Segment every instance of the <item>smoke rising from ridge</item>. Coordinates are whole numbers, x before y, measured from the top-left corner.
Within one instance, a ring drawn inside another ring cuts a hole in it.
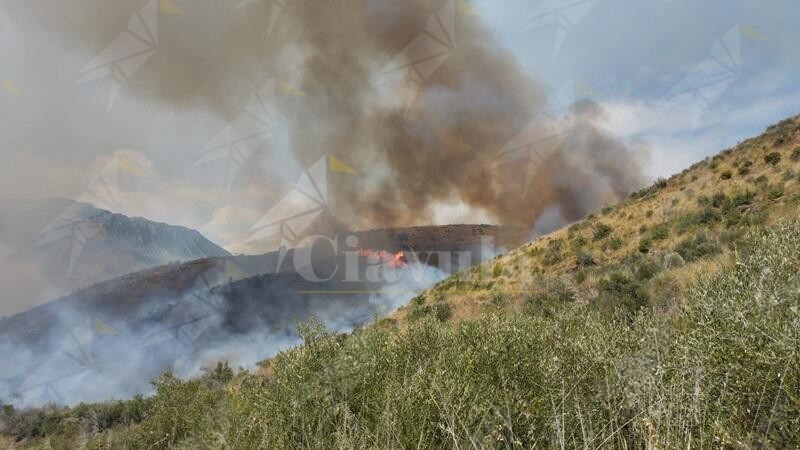
[[[126,83],[123,93],[184,116],[215,117],[222,123],[230,122],[240,112],[248,97],[269,79],[276,78],[279,86],[278,111],[280,131],[286,138],[269,146],[266,164],[246,167],[252,179],[264,178],[288,168],[306,167],[325,153],[331,153],[360,171],[356,180],[331,187],[337,215],[354,229],[430,223],[437,205],[459,203],[499,223],[532,226],[548,207],[557,206],[564,222],[575,220],[602,204],[622,197],[645,182],[642,170],[646,149],[610,136],[599,126],[600,107],[584,105],[562,113],[571,131],[557,152],[549,153],[526,190],[527,158],[500,165],[498,151],[546,108],[550,91],[526,74],[510,53],[501,47],[478,15],[469,12],[467,2],[452,0],[338,0],[319,2],[297,0],[284,5],[267,39],[268,22],[275,6],[269,0],[237,7],[237,2],[202,1],[178,5],[186,9],[186,16],[159,15],[159,46],[149,62]],[[144,3],[126,10],[93,0],[67,7],[49,6],[47,12],[34,5],[19,3],[9,9],[17,16],[33,17],[70,48],[78,47],[84,56],[98,53]],[[104,32],[87,33],[76,25],[90,21],[110,24]],[[389,70],[404,55],[413,69],[413,76],[404,76],[403,69]],[[76,72],[88,61],[85,57],[74,62]],[[544,126],[539,132],[544,139],[551,130]]]

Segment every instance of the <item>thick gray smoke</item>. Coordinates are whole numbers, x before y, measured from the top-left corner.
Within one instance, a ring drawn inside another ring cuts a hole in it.
[[[280,128],[287,138],[271,148],[267,166],[248,165],[249,176],[259,178],[259,171],[281,172],[280,167],[307,167],[325,153],[332,153],[361,170],[357,182],[336,187],[337,211],[343,221],[354,228],[431,223],[436,208],[443,204],[462,204],[501,223],[532,226],[548,208],[558,208],[563,223],[574,220],[606,202],[616,200],[643,184],[642,165],[645,150],[605,134],[598,125],[599,107],[585,107],[566,115],[572,132],[555,153],[549,152],[530,189],[525,189],[527,158],[512,164],[500,164],[498,152],[546,107],[549,92],[524,72],[510,53],[502,48],[477,15],[464,13],[457,0],[373,0],[291,1],[280,8],[268,0],[238,7],[235,2],[204,1],[183,5],[188,14],[180,20],[160,14],[159,48],[148,65],[129,80],[124,92],[182,116],[218,117],[223,124],[233,120],[252,93],[270,79],[278,79]],[[114,24],[114,30],[122,30],[132,11],[95,0],[86,0],[78,4],[45,6],[13,1],[11,14],[31,21],[27,26],[43,26],[69,48],[81,48],[86,56],[98,52],[110,42],[110,32],[86,33],[81,24],[92,30],[98,22]],[[273,13],[277,21],[269,27]]]

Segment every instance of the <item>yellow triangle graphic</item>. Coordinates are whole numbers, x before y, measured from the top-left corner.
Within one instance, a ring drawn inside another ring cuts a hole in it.
[[[8,93],[13,94],[21,95],[26,94],[26,91],[20,86],[7,79],[3,79],[3,90]]]
[[[237,281],[251,277],[251,275],[231,262],[226,259],[224,269],[225,282],[230,280]]]
[[[162,14],[166,14],[179,15],[184,14],[184,11],[176,5],[174,4],[172,0],[160,0],[160,11]]]
[[[766,36],[764,35],[752,26],[748,24],[744,24],[742,28],[742,33],[745,38],[753,40],[763,41],[767,40]]]
[[[577,80],[575,88],[576,90],[576,94],[580,97],[589,97],[598,96],[599,92],[581,80]]]
[[[460,14],[464,16],[477,15],[477,13],[472,5],[466,0],[458,0],[457,8]]]
[[[298,89],[292,85],[284,81],[279,80],[278,87],[280,93],[284,95],[295,96],[304,96],[305,94],[303,91]]]
[[[356,173],[354,169],[353,169],[331,154],[329,155],[330,167],[330,171],[334,172],[352,174]]]
[[[121,171],[129,175],[136,176],[140,176],[144,175],[144,171],[136,164],[129,159],[125,157],[119,157],[119,167]]]
[[[105,335],[114,335],[118,334],[118,331],[99,318],[96,318],[94,322],[94,326],[96,334]]]

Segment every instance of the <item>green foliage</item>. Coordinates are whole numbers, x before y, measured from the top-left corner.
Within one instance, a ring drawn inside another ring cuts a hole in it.
[[[593,240],[598,241],[604,239],[610,235],[613,231],[612,227],[604,223],[597,223],[593,229]]]
[[[726,170],[722,172],[721,171],[720,178],[723,180],[728,180],[732,178],[732,173],[730,170]]]
[[[577,265],[581,267],[587,267],[596,265],[596,261],[591,253],[587,251],[580,251],[576,258]]]
[[[623,241],[618,237],[615,236],[603,243],[602,249],[605,251],[610,249],[615,251],[620,249],[623,245]]]
[[[680,295],[685,301],[668,314],[643,313],[642,308],[652,303],[642,284],[620,271],[601,279],[599,301],[577,303],[569,287],[558,281],[525,299],[525,313],[507,317],[492,314],[463,323],[442,323],[434,317],[422,317],[400,332],[384,327],[364,327],[345,337],[327,334],[310,325],[303,347],[282,353],[270,362],[271,375],[238,375],[224,388],[211,376],[185,382],[167,374],[155,382],[156,393],[142,410],[143,419],[90,434],[94,448],[130,449],[451,448],[799,448],[800,444],[800,327],[797,320],[800,309],[800,223],[794,222],[751,236],[737,254],[739,259],[718,275],[705,277],[686,292],[679,292],[675,282],[662,275],[653,278],[653,301],[670,301]],[[6,434],[15,429],[22,436],[52,437],[42,448],[71,448],[56,441],[60,433],[68,436],[78,410],[51,407],[22,412],[7,407],[2,415]],[[607,307],[623,310],[625,319],[605,313]]]
[[[665,189],[668,185],[667,180],[663,178],[659,178],[650,186],[640,190],[632,193],[630,197],[634,199],[642,198],[650,196],[661,190]]]
[[[783,197],[784,193],[784,189],[782,185],[778,184],[769,186],[767,193],[767,198],[773,201]]]
[[[704,233],[700,233],[681,242],[676,246],[675,251],[677,253],[687,262],[691,262],[708,256],[712,256],[720,253],[721,249],[719,245],[715,240],[711,239]]]
[[[552,317],[559,312],[563,310],[565,306],[570,304],[575,301],[575,295],[568,285],[559,279],[548,281],[542,281],[544,287],[543,289],[525,293],[523,304],[523,310],[527,315],[531,316]]]
[[[416,306],[411,309],[408,316],[410,321],[418,321],[426,317],[432,317],[441,322],[444,322],[448,320],[452,317],[452,308],[446,301],[438,301],[428,305]]]
[[[599,285],[601,294],[608,303],[613,307],[621,307],[626,313],[635,313],[648,304],[648,295],[643,285],[639,282],[630,278],[621,272],[614,272],[607,278],[601,279]]]
[[[796,147],[792,152],[791,157],[792,160],[796,162],[796,161],[800,161],[800,147]]]
[[[645,254],[649,253],[652,247],[652,240],[648,237],[642,237],[639,242],[638,249],[640,253]]]
[[[650,229],[650,236],[653,241],[660,241],[664,240],[669,236],[670,228],[668,223],[662,223]]]
[[[496,278],[500,277],[503,273],[503,267],[496,263],[493,269],[493,277]]]
[[[766,163],[774,166],[780,163],[781,159],[781,154],[777,152],[772,152],[764,156],[764,162]]]
[[[546,265],[553,265],[558,263],[563,260],[563,255],[562,251],[563,245],[563,241],[559,239],[548,242],[548,247],[544,254],[543,259],[543,263]]]
[[[576,251],[582,249],[587,243],[586,239],[581,235],[577,235],[571,242],[571,248]]]

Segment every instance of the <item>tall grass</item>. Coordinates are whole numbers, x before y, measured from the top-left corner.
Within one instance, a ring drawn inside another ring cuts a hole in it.
[[[240,375],[227,385],[162,378],[148,416],[140,424],[103,431],[89,445],[95,448],[226,448],[230,449],[345,448],[795,448],[800,446],[800,225],[796,221],[753,236],[730,269],[715,277],[699,280],[677,311],[664,315],[644,309],[625,318],[594,306],[568,303],[544,316],[527,304],[526,314],[510,317],[495,315],[456,324],[423,317],[401,332],[382,326],[366,327],[347,336],[328,335],[321,327],[307,326],[303,331],[305,346],[281,354],[270,363],[269,375]]]

